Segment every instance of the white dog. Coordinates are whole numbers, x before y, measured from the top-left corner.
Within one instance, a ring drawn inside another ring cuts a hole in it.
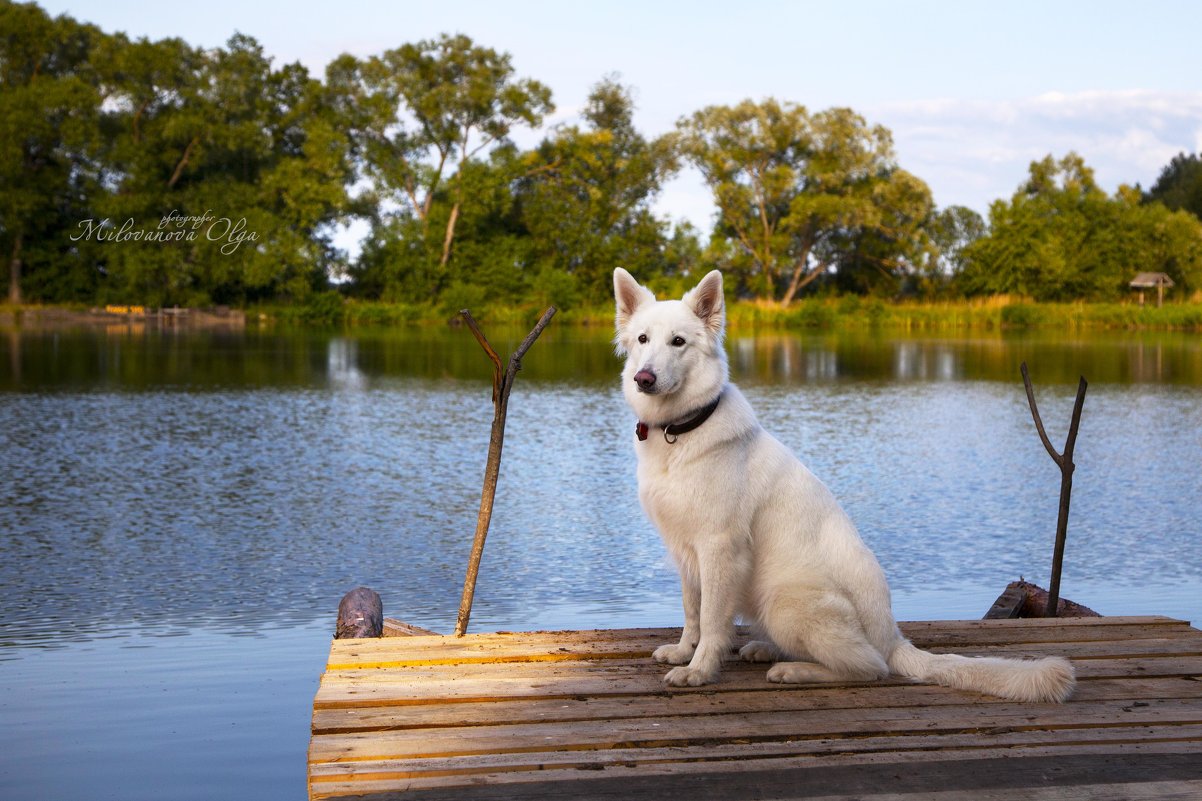
[[[680,643],[657,648],[654,659],[675,665],[664,677],[669,685],[696,686],[715,681],[732,640],[734,619],[740,615],[760,637],[739,650],[743,660],[776,662],[767,673],[768,681],[793,683],[875,680],[892,674],[1022,701],[1064,701],[1076,684],[1072,664],[1059,656],[1032,660],[935,655],[918,649],[901,634],[892,615],[889,591],[882,569],[828,489],[760,425],[742,393],[730,382],[723,344],[725,313],[721,273],[714,270],[680,300],[660,301],[623,269],[614,270],[617,349],[627,357],[622,375],[624,394],[637,416],[636,441],[640,501],[674,558],[681,576],[685,622]]]

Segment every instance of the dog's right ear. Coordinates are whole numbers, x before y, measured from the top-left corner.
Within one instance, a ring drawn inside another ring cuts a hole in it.
[[[613,274],[616,309],[615,325],[618,330],[622,330],[639,307],[646,303],[655,301],[655,297],[652,292],[639,284],[628,271],[620,267],[615,269]]]

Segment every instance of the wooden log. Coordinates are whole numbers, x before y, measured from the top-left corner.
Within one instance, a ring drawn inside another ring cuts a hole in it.
[[[439,633],[392,618],[385,617],[383,623],[383,637],[419,636],[438,635]]]
[[[1019,617],[1026,599],[1026,592],[1022,585],[1026,582],[1018,581],[1010,582],[983,617],[985,620],[1011,619]]]
[[[984,619],[990,620],[1020,618],[1065,617],[1071,618],[1102,617],[1096,611],[1067,599],[1057,598],[1055,615],[1048,615],[1049,593],[1035,584],[1022,580],[1010,583],[986,613]]]
[[[357,587],[346,594],[340,601],[335,635],[335,639],[377,638],[382,636],[383,622],[382,601],[377,592],[365,587]]]

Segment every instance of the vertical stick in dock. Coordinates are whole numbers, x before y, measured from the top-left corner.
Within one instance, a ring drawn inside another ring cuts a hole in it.
[[[1066,538],[1074,466],[1073,457],[1083,404],[1088,384],[1084,377],[1080,378],[1066,443],[1062,454],[1057,452],[1048,437],[1037,408],[1027,366],[1024,361],[1020,367],[1029,405],[1039,435],[1048,453],[1061,470],[1062,477],[1053,561],[1049,587],[1046,615],[1050,617],[1057,616],[1060,582]]]
[[[555,314],[556,308],[552,305],[544,313],[538,322],[510,357],[507,371],[503,371],[501,360],[467,309],[461,310],[460,314],[494,365],[493,388],[494,417],[492,424],[477,526],[468,565],[455,631],[455,636],[463,636],[467,629],[481,557],[491,518],[502,452],[508,398],[522,358]]]

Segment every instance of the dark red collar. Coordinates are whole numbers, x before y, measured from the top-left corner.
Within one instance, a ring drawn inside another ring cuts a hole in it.
[[[681,422],[660,426],[664,433],[664,439],[669,444],[674,444],[677,440],[679,435],[689,432],[697,428],[707,421],[719,405],[722,396],[720,392],[710,403],[698,410],[691,416]],[[649,425],[641,420],[636,425],[636,435],[639,441],[646,441],[649,431]]]

